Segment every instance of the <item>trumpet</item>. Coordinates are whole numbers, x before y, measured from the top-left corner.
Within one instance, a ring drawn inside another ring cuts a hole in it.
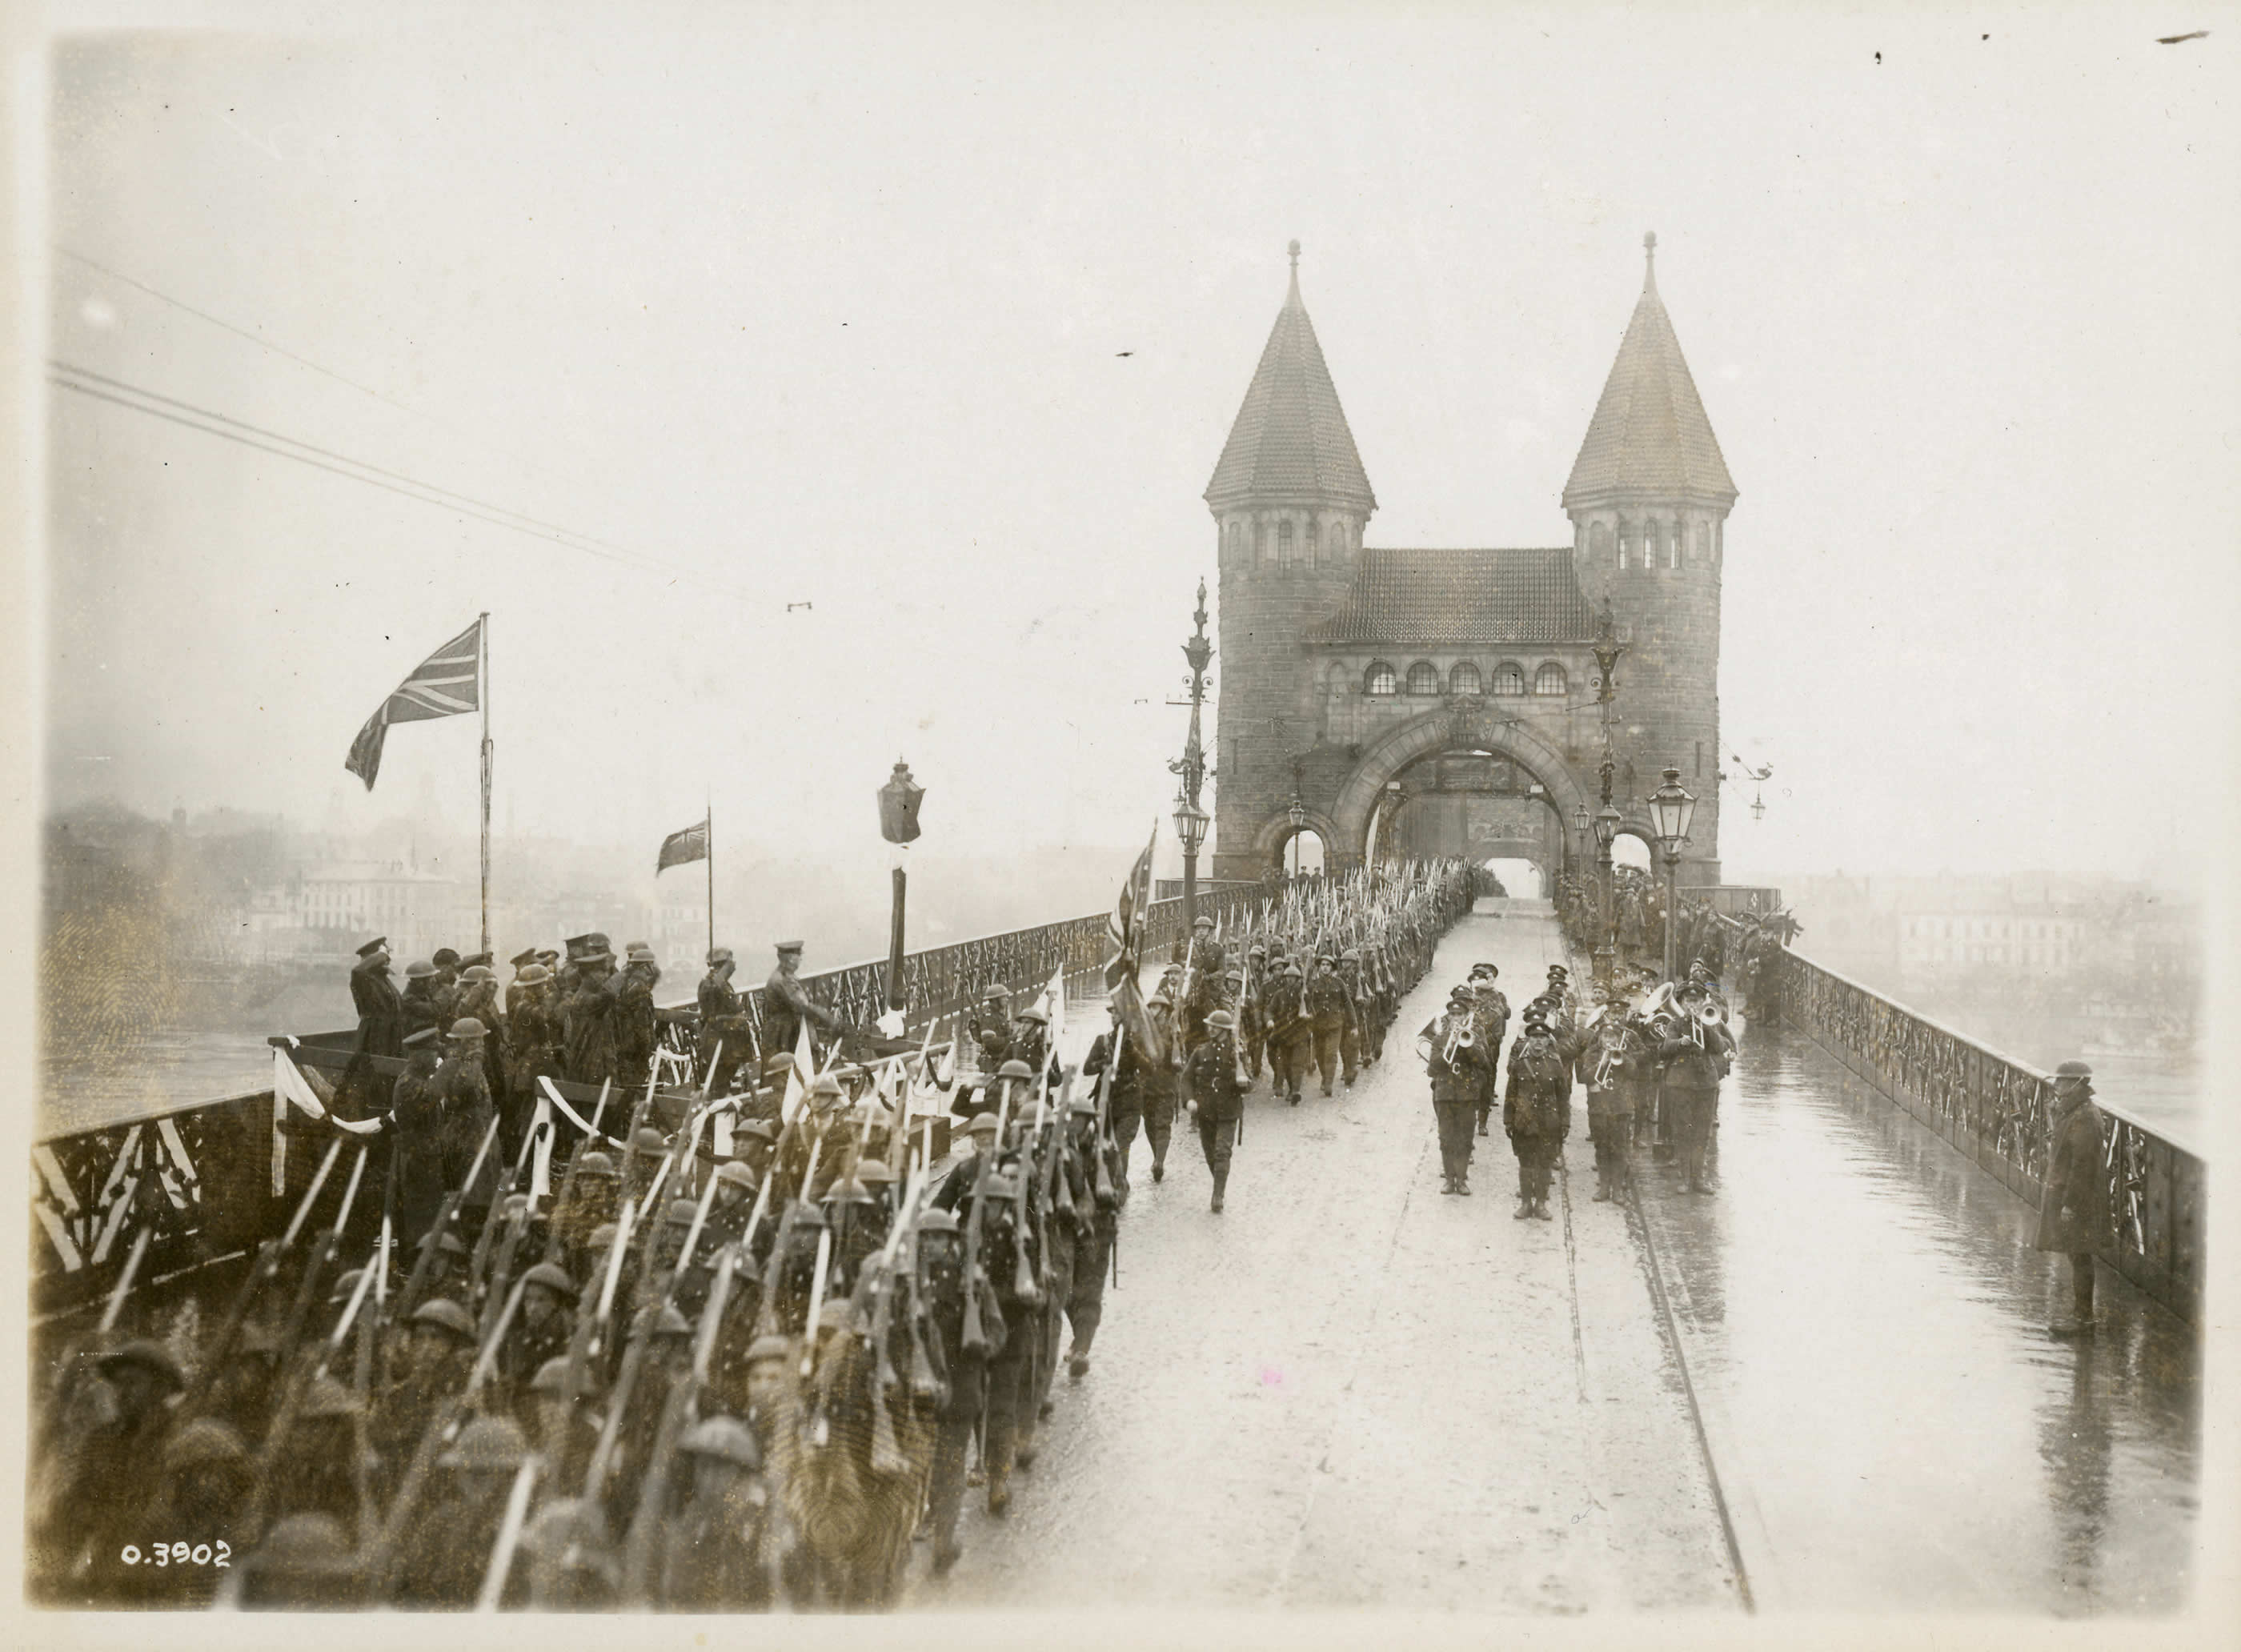
[[[1459,1018],[1460,1025],[1451,1029],[1443,1051],[1443,1061],[1452,1067],[1460,1050],[1475,1047],[1475,1030],[1470,1018],[1467,1015]]]

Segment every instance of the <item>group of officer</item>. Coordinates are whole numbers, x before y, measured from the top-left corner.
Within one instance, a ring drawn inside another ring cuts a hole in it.
[[[59,1361],[32,1476],[31,1546],[42,1597],[74,1604],[466,1607],[874,1608],[894,1600],[915,1535],[927,1539],[936,1575],[954,1564],[965,1488],[983,1482],[991,1515],[1004,1515],[1052,1405],[1055,1372],[1087,1375],[1126,1193],[1109,1086],[1012,1059],[970,1090],[970,1118],[941,1116],[935,1063],[834,1064],[813,1074],[778,1056],[742,1090],[640,1097],[552,1156],[545,1193],[535,1192],[533,1137],[508,1156],[492,1114],[459,1166],[439,1160],[437,1211],[418,1235],[345,1269],[327,1208],[267,1247],[212,1334],[184,1322],[96,1339]],[[458,1093],[445,1068],[480,1069],[481,1050],[455,1025],[445,1046],[420,1039],[385,1121],[405,1140],[412,1111]],[[156,1564],[149,1543],[184,1535],[224,1545],[228,1566]],[[340,1134],[329,1153],[377,1180],[378,1139]]]
[[[1647,969],[1627,968],[1622,983],[1593,986],[1582,999],[1563,964],[1549,965],[1545,987],[1523,1008],[1502,1087],[1502,1122],[1518,1167],[1516,1219],[1549,1220],[1549,1194],[1554,1172],[1570,1128],[1573,1090],[1584,1084],[1596,1174],[1595,1201],[1623,1198],[1631,1185],[1631,1147],[1643,1140],[1679,1163],[1688,1192],[1707,1193],[1706,1160],[1720,1087],[1735,1049],[1725,1003],[1711,970],[1699,962],[1679,988],[1660,984]],[[1441,1144],[1442,1194],[1468,1196],[1475,1134],[1487,1135],[1511,1010],[1495,964],[1482,962],[1451,992],[1446,1009],[1419,1033],[1418,1050],[1427,1065]]]

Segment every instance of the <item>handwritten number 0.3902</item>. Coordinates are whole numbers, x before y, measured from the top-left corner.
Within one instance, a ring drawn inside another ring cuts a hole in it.
[[[230,1566],[231,1547],[224,1542],[191,1545],[183,1542],[154,1544],[146,1558],[150,1563],[161,1567],[177,1564],[206,1565],[223,1568]],[[120,1552],[124,1564],[135,1565],[142,1563],[144,1556],[137,1546],[128,1545]]]

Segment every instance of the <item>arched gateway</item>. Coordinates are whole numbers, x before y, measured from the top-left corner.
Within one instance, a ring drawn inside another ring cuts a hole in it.
[[[1593,646],[1602,626],[1625,645],[1608,716],[1616,803],[1629,832],[1648,832],[1646,799],[1664,767],[1676,766],[1700,800],[1681,876],[1685,886],[1719,881],[1717,663],[1724,518],[1736,494],[1649,271],[1563,494],[1574,543],[1549,548],[1365,549],[1362,531],[1377,505],[1300,293],[1295,242],[1290,288],[1205,497],[1218,524],[1222,672],[1213,873],[1219,878],[1255,878],[1277,866],[1297,829],[1314,830],[1337,869],[1374,855],[1435,853],[1522,859],[1559,871],[1584,847],[1576,823],[1599,806],[1606,719]]]

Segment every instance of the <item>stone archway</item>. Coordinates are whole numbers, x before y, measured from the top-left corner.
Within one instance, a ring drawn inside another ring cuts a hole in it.
[[[1392,729],[1366,748],[1340,791],[1330,813],[1336,835],[1325,840],[1349,865],[1360,865],[1368,853],[1368,833],[1385,785],[1417,759],[1447,751],[1483,751],[1515,763],[1547,789],[1549,803],[1568,830],[1575,809],[1585,806],[1591,813],[1595,805],[1556,746],[1522,723],[1498,718],[1468,701],[1455,701],[1442,711],[1428,712]]]
[[[1254,852],[1262,867],[1281,870],[1285,851],[1295,834],[1312,832],[1322,843],[1326,867],[1335,866],[1344,853],[1335,821],[1325,812],[1306,808],[1301,826],[1294,828],[1287,813],[1279,814],[1265,823],[1254,839]]]

